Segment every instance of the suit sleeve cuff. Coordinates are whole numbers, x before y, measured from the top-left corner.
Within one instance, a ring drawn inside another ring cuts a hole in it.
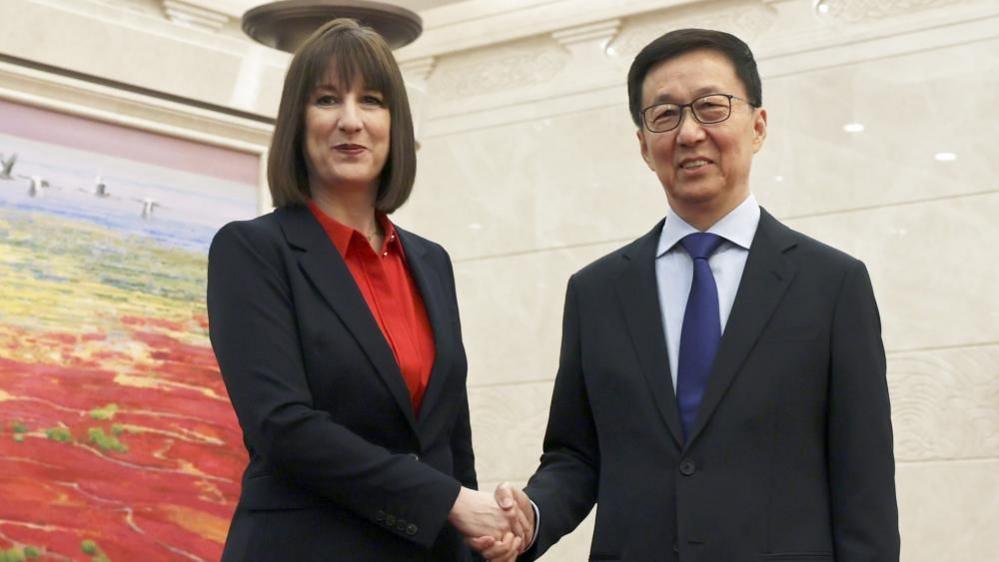
[[[534,519],[535,523],[534,525],[533,534],[529,543],[523,550],[528,550],[533,547],[536,541],[539,532],[540,524],[540,513],[539,509],[537,505],[533,500],[529,500],[534,511],[535,518]]]

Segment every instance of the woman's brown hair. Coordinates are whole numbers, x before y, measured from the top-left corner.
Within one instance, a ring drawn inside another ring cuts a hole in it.
[[[306,107],[315,88],[333,73],[339,84],[352,84],[359,79],[365,88],[381,92],[391,115],[389,153],[385,165],[381,172],[375,205],[378,210],[388,213],[395,211],[409,198],[415,178],[416,168],[415,142],[411,112],[402,76],[391,50],[380,35],[370,28],[359,25],[354,19],[334,19],[322,26],[301,45],[293,57],[286,76],[268,159],[268,180],[274,206],[280,208],[305,204],[311,196],[303,144]]]

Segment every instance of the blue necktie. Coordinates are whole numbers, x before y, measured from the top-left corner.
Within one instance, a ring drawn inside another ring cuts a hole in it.
[[[683,320],[678,357],[677,398],[685,438],[692,431],[714,361],[721,337],[720,319],[717,286],[707,260],[724,240],[717,235],[709,233],[694,233],[684,237],[680,242],[693,260],[693,278]]]

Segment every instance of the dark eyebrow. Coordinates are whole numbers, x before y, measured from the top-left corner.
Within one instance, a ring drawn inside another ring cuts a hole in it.
[[[706,95],[722,93],[722,89],[715,86],[706,86],[697,89],[693,93],[693,95],[687,103],[692,100]],[[653,98],[650,105],[656,105],[666,103],[680,104],[675,97],[668,93],[662,93]]]
[[[662,104],[667,103],[675,103],[674,99],[668,94],[659,94],[650,101],[650,106]]]

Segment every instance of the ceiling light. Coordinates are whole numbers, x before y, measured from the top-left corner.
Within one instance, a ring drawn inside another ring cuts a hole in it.
[[[935,160],[942,162],[948,162],[953,161],[957,159],[957,154],[950,152],[939,152],[934,155]]]
[[[864,131],[866,129],[862,123],[852,122],[854,123],[848,123],[843,126],[843,131],[850,133],[859,133]]]

